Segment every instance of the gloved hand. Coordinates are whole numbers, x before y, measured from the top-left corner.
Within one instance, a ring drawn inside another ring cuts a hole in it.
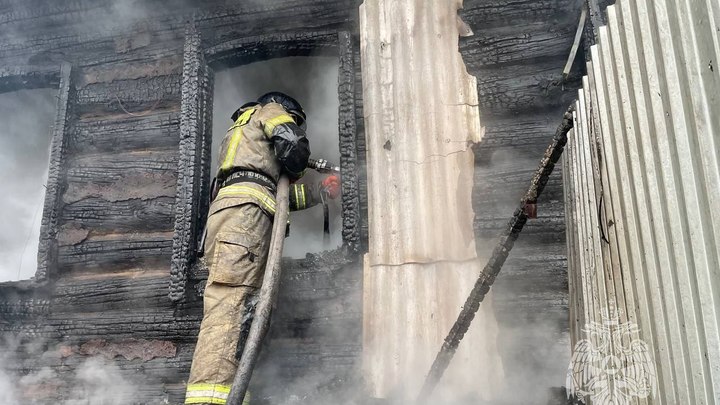
[[[321,192],[325,193],[328,197],[332,199],[336,199],[340,194],[341,186],[340,182],[340,178],[336,175],[330,175],[321,182],[319,186]]]

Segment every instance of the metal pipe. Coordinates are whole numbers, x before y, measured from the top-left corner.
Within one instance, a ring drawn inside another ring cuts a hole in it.
[[[255,315],[227,401],[227,405],[241,405],[245,396],[261,347],[264,338],[270,326],[272,308],[277,298],[280,282],[282,253],[289,213],[289,182],[286,175],[282,175],[278,183],[276,201],[276,210],[274,218],[269,254]]]

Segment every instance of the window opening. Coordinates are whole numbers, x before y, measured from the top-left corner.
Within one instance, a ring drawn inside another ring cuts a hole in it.
[[[0,113],[3,123],[0,133],[0,193],[0,272],[0,281],[12,281],[32,278],[37,269],[37,255],[48,174],[50,151],[52,136],[51,126],[55,115],[57,89],[35,89],[17,91],[0,94]]]
[[[241,105],[271,91],[281,91],[297,99],[303,107],[307,115],[307,132],[313,158],[324,158],[336,164],[340,163],[338,124],[338,112],[339,106],[338,83],[339,59],[332,57],[287,57],[267,60],[217,72],[215,76],[215,87],[213,101],[213,134],[211,174],[217,171],[218,148],[232,122],[230,116]],[[330,242],[326,245],[323,241],[323,209],[321,205],[290,214],[291,227],[290,236],[285,240],[284,257],[304,258],[307,253],[314,253],[337,248],[342,244],[341,198],[330,201]],[[324,176],[309,170],[299,182],[317,184]]]

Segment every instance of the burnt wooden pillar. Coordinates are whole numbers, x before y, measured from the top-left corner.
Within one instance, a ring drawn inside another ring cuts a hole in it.
[[[358,164],[356,135],[357,131],[355,117],[356,106],[355,97],[355,67],[352,35],[348,32],[339,32],[338,37],[339,57],[340,61],[338,90],[340,103],[339,108],[339,124],[340,162],[342,173],[343,241],[350,251],[357,252],[360,246],[360,211],[358,174],[359,170]]]
[[[73,86],[72,79],[72,65],[66,62],[61,65],[59,90],[56,111],[56,117],[54,122],[47,185],[42,219],[38,252],[38,265],[35,277],[37,283],[48,280],[53,274],[57,267],[57,244],[58,222],[63,191],[64,163],[67,143],[65,135],[68,127],[70,112],[70,93]]]
[[[172,260],[171,265],[171,276],[169,296],[174,302],[183,299],[190,266],[195,259],[198,242],[204,225],[207,208],[206,197],[208,193],[212,120],[212,105],[213,75],[204,58],[200,35],[193,24],[189,24],[186,30],[186,37],[184,51],[180,132],[180,155],[179,159]]]

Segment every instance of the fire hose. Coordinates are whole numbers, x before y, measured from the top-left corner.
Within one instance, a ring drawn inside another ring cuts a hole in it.
[[[490,289],[528,219],[528,213],[532,211],[548,180],[567,143],[567,134],[573,127],[573,115],[574,107],[570,106],[564,115],[562,123],[558,127],[552,142],[548,147],[534,175],[528,190],[520,202],[506,228],[500,236],[497,244],[490,258],[480,274],[457,319],[444,341],[442,346],[433,363],[418,397],[418,402],[423,403],[429,400],[430,396],[453,358],[460,342],[468,330],[481,303]]]
[[[287,175],[282,175],[277,185],[276,208],[273,225],[269,254],[255,315],[248,336],[227,401],[227,405],[241,405],[245,396],[261,348],[262,342],[270,326],[272,308],[277,299],[280,281],[282,253],[289,213],[289,181]]]

